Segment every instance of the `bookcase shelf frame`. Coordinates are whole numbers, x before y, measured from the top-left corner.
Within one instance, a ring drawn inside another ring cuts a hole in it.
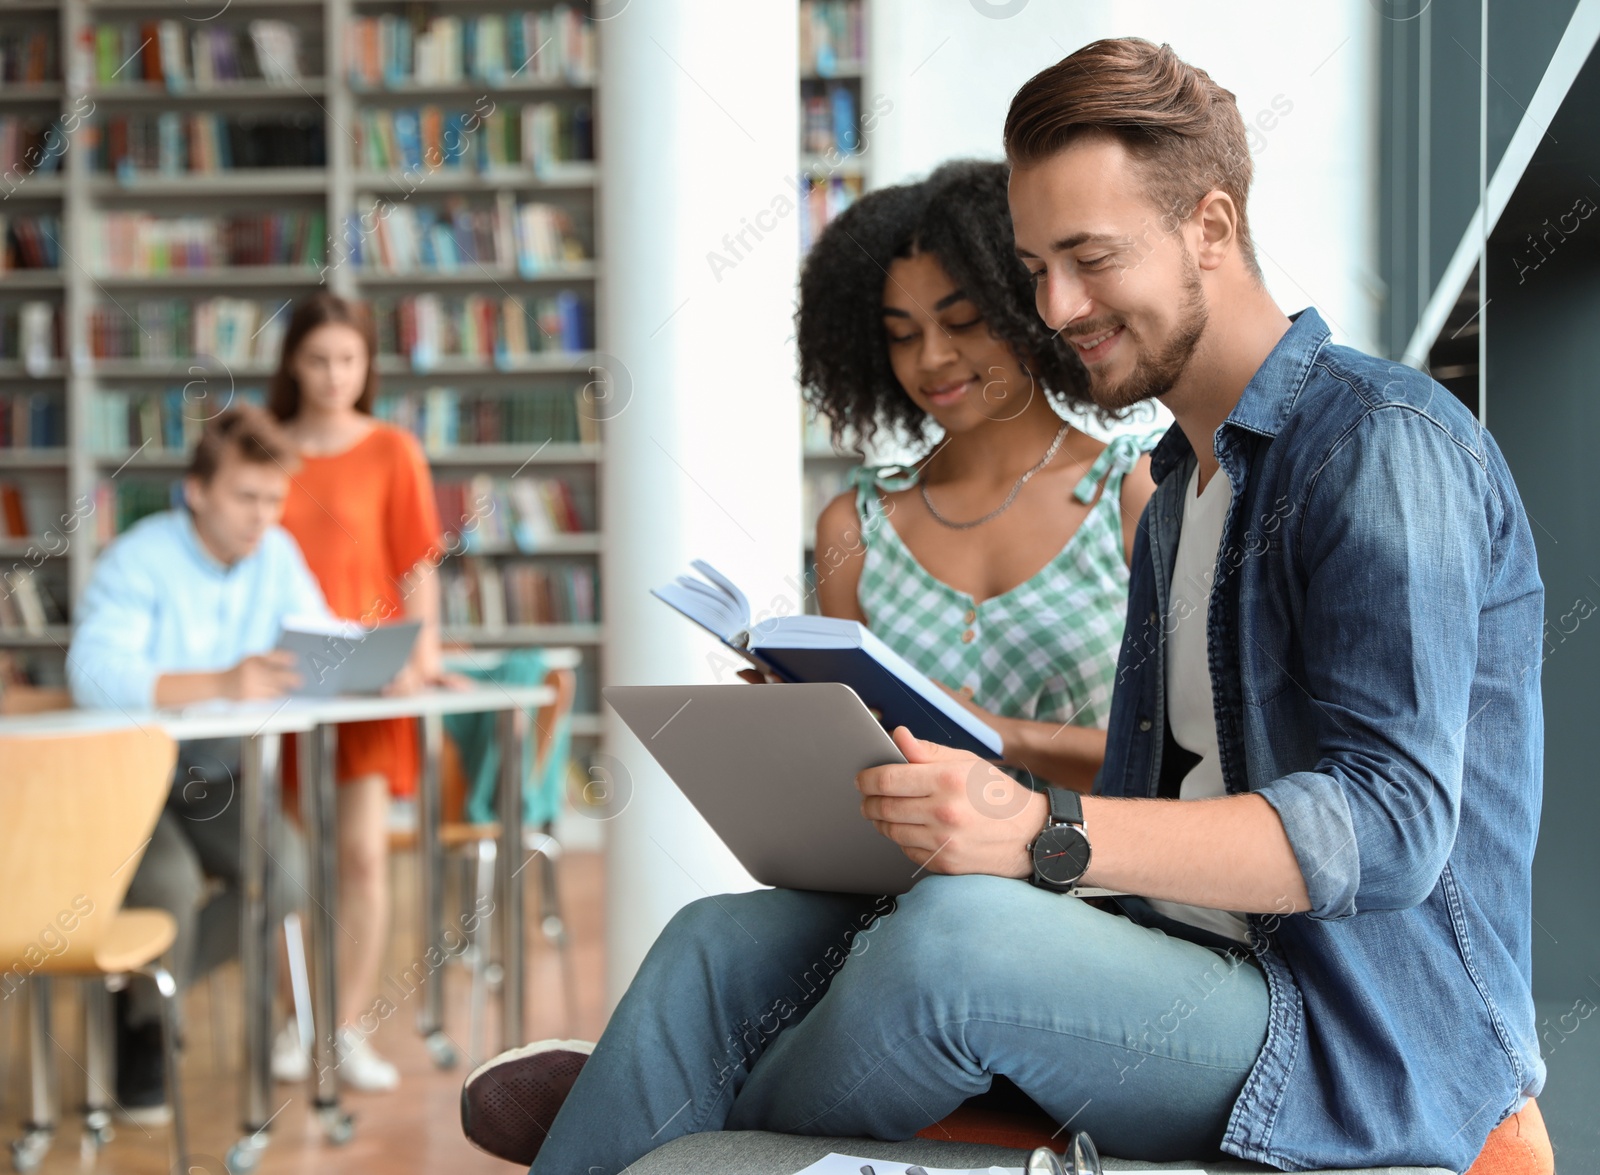
[[[94,114],[225,113],[317,110],[324,120],[327,163],[321,168],[255,168],[205,173],[112,175],[90,169],[86,118],[72,135],[58,172],[7,178],[7,209],[58,214],[62,223],[64,263],[58,271],[11,271],[0,274],[0,295],[10,302],[38,296],[61,304],[63,356],[32,373],[20,361],[0,359],[0,393],[35,387],[65,395],[68,445],[50,449],[0,449],[0,478],[47,479],[65,504],[91,502],[102,476],[176,476],[186,464],[186,454],[155,450],[110,454],[90,448],[92,405],[101,391],[179,386],[197,373],[260,387],[272,373],[269,362],[221,363],[207,356],[146,359],[92,359],[87,318],[92,307],[153,297],[301,295],[323,282],[336,294],[357,298],[437,289],[445,297],[498,286],[516,294],[564,284],[592,306],[603,278],[598,239],[593,260],[534,275],[498,269],[380,274],[339,262],[332,249],[347,218],[371,195],[401,201],[417,193],[560,193],[563,204],[581,201],[592,224],[601,174],[598,162],[559,163],[542,170],[442,168],[420,174],[357,172],[351,135],[361,107],[469,99],[481,93],[511,104],[549,98],[587,100],[598,121],[602,86],[540,79],[414,83],[368,88],[352,85],[343,68],[345,36],[355,18],[403,8],[391,0],[227,0],[227,13],[245,19],[278,16],[321,28],[325,73],[284,85],[255,80],[176,88],[157,83],[98,84],[75,48],[101,22],[195,17],[186,0],[10,0],[0,7],[0,21],[57,16],[62,81],[0,86],[0,115],[54,114],[64,121],[92,101]],[[320,196],[330,235],[330,267],[264,266],[140,275],[96,273],[90,220],[106,209],[149,206],[157,214],[215,213],[220,200]],[[549,352],[496,363],[447,355],[420,369],[401,356],[381,355],[377,364],[389,387],[412,388],[458,378],[515,389],[534,378],[584,375],[599,361],[595,354]],[[499,476],[534,468],[589,478],[598,473],[602,443],[466,445],[429,453],[431,465],[446,477],[486,468]],[[65,544],[0,537],[0,557],[33,562],[60,577],[71,601],[80,596],[97,553],[92,508]],[[447,638],[487,648],[533,643],[578,645],[591,678],[598,682],[604,625],[542,624],[487,630],[447,630]],[[597,531],[556,537],[536,552],[484,552],[484,558],[559,556],[599,561],[604,522],[603,503],[595,503]],[[551,0],[432,0],[423,6],[430,13],[463,15],[552,7]],[[61,656],[71,629],[54,625],[41,634],[0,633],[0,648]],[[597,715],[579,714],[576,732],[591,745],[601,731]]]

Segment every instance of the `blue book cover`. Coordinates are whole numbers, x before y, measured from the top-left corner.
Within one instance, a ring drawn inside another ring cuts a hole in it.
[[[460,165],[472,137],[466,128],[466,114],[459,112],[447,115],[442,136],[442,145],[444,149],[446,165]]]
[[[582,309],[577,294],[570,290],[562,290],[555,296],[561,329],[560,334],[560,344],[562,349],[570,352],[583,351]]]
[[[421,170],[423,165],[419,118],[416,110],[408,109],[400,109],[393,112],[393,128],[396,142],[401,154],[403,163],[406,168]]]
[[[161,417],[163,447],[170,452],[184,453],[186,447],[183,425],[186,408],[191,407],[185,403],[184,388],[169,388],[164,395],[164,408]]]
[[[461,77],[478,77],[477,66],[478,18],[468,16],[460,19],[461,41],[461,50],[460,73]]]
[[[395,20],[391,40],[391,53],[389,59],[382,63],[384,85],[391,86],[402,84],[410,77],[414,52],[413,34],[410,21],[405,19]]]
[[[855,99],[850,90],[844,86],[836,86],[831,93],[831,107],[834,139],[840,151],[847,153],[856,152],[859,148]]]
[[[506,20],[507,54],[510,70],[514,73],[526,63],[529,53],[524,33],[524,19],[522,13],[514,12],[508,14]]]
[[[805,615],[775,617],[752,624],[748,600],[742,591],[703,560],[691,564],[703,578],[685,575],[651,592],[757,666],[792,682],[835,682],[849,686],[889,732],[904,724],[915,737],[969,752],[985,759],[999,759],[1004,748],[999,734],[856,621]]]

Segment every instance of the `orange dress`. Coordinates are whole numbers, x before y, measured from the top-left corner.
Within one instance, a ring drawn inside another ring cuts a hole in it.
[[[408,573],[421,561],[439,559],[441,532],[429,469],[419,445],[408,432],[377,421],[369,433],[345,451],[329,456],[303,456],[301,468],[294,474],[281,523],[298,543],[334,615],[368,624],[393,622],[405,618],[404,587]],[[339,725],[336,776],[340,784],[372,773],[387,776],[393,797],[415,794],[420,764],[416,719],[405,718]],[[294,788],[296,755],[285,747],[285,785]]]

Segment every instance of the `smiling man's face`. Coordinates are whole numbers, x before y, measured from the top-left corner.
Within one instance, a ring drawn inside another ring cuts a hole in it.
[[[1199,230],[1192,220],[1177,220],[1190,210],[1159,209],[1150,199],[1147,183],[1125,146],[1106,136],[1086,136],[1038,163],[1013,168],[1008,192],[1018,254],[1035,278],[1037,307],[1044,322],[1072,345],[1090,374],[1090,394],[1100,407],[1115,411],[1167,393],[1182,375],[1205,333],[1209,310],[1194,250]]]

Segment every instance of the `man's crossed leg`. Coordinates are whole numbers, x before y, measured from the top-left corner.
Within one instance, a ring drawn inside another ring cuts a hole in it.
[[[725,1129],[901,1139],[939,1120],[1003,1073],[1060,1123],[1088,1132],[1112,1154],[1172,1160],[1216,1153],[1231,1109],[1264,1042],[1269,1011],[1265,978],[1243,955],[1213,950],[1009,878],[933,875],[898,900],[774,890],[701,899],[679,912],[652,948],[553,1122],[528,1124],[548,1133],[533,1165],[533,1175],[610,1175],[679,1135]]]

